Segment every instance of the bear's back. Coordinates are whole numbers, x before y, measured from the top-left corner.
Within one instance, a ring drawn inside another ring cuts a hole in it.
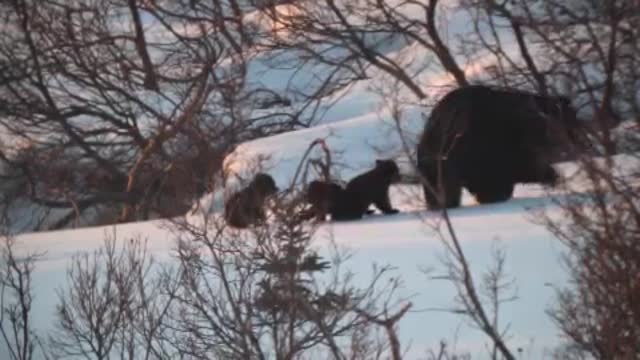
[[[435,153],[459,145],[457,151],[471,151],[476,152],[485,150],[493,153],[502,149],[509,149],[517,147],[522,141],[523,137],[520,121],[522,117],[531,116],[529,106],[533,96],[524,92],[511,91],[480,85],[473,85],[455,89],[442,98],[434,108],[423,132],[421,143]]]

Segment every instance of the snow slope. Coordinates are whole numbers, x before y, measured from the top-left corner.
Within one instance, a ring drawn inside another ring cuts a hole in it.
[[[457,349],[481,355],[473,358],[482,358],[486,355],[483,336],[458,316],[430,309],[443,309],[453,305],[454,289],[448,282],[428,278],[443,273],[439,260],[443,253],[442,245],[429,226],[437,219],[437,214],[418,210],[410,210],[394,216],[373,215],[365,220],[323,225],[315,236],[320,247],[324,245],[330,234],[338,245],[352,252],[353,256],[346,265],[363,283],[370,277],[372,263],[391,265],[397,267],[393,274],[402,278],[404,286],[398,295],[409,298],[415,306],[400,324],[400,333],[403,346],[410,346],[407,359],[419,358],[427,348],[437,348],[439,341],[457,339]],[[565,281],[559,258],[562,248],[542,227],[531,223],[532,215],[526,208],[549,205],[549,199],[534,195],[540,190],[519,188],[518,198],[503,204],[483,206],[471,206],[451,211],[451,215],[477,280],[490,263],[492,248],[497,244],[507,252],[506,268],[517,284],[517,300],[504,306],[501,315],[505,325],[509,325],[510,345],[533,352],[530,358],[540,358],[541,353],[558,343],[557,332],[544,311],[553,301],[553,289],[550,285],[562,286]],[[57,290],[63,288],[67,265],[73,253],[96,250],[103,242],[103,237],[115,233],[120,242],[134,236],[141,236],[148,239],[151,252],[158,259],[168,259],[174,245],[172,236],[159,221],[44,233],[25,234],[18,237],[20,251],[45,252],[44,257],[37,263],[34,278],[35,299],[33,316],[41,334],[51,329]],[[392,202],[406,201],[402,206],[405,210],[414,206],[406,199],[414,197],[420,189],[410,186],[394,187]],[[434,273],[424,274],[421,269],[434,267]]]

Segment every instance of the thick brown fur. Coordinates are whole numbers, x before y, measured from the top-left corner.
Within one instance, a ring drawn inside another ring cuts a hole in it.
[[[276,193],[278,189],[273,178],[269,175],[264,173],[258,173],[247,187],[233,194],[225,203],[225,219],[228,225],[238,228],[245,228],[265,220],[264,203],[267,197]]]
[[[461,191],[464,186],[481,204],[508,200],[512,195],[515,183],[538,183],[554,185],[558,177],[550,162],[552,152],[574,140],[574,132],[578,126],[575,112],[567,98],[536,95],[524,92],[476,85],[456,89],[447,94],[434,108],[417,147],[418,167],[425,181],[424,192],[427,205],[430,209],[451,208],[460,206]]]

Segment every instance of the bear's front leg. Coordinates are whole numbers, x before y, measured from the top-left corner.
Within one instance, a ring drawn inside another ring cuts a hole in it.
[[[396,209],[391,206],[390,201],[388,194],[384,194],[384,196],[382,196],[374,201],[374,205],[381,211],[385,214],[395,214],[399,212],[400,211]]]

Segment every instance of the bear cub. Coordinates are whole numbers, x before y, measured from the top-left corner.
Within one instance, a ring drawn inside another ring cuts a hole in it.
[[[238,228],[246,228],[249,226],[265,220],[265,214],[263,209],[266,198],[278,192],[279,190],[275,183],[274,179],[268,174],[264,173],[258,173],[247,187],[234,193],[225,203],[224,217],[228,225]]]
[[[345,191],[343,187],[337,183],[317,180],[313,180],[308,186],[305,195],[304,200],[312,206],[301,214],[301,220],[308,220],[313,218],[317,221],[322,221],[326,220],[326,216],[335,213],[337,204],[338,204],[344,196]]]
[[[357,176],[348,182],[343,193],[339,193],[331,207],[331,215],[333,220],[349,220],[360,219],[364,214],[369,213],[369,207],[372,203],[385,214],[394,214],[400,211],[391,206],[388,194],[389,186],[393,183],[400,181],[400,174],[397,164],[392,160],[376,160],[375,168]]]

